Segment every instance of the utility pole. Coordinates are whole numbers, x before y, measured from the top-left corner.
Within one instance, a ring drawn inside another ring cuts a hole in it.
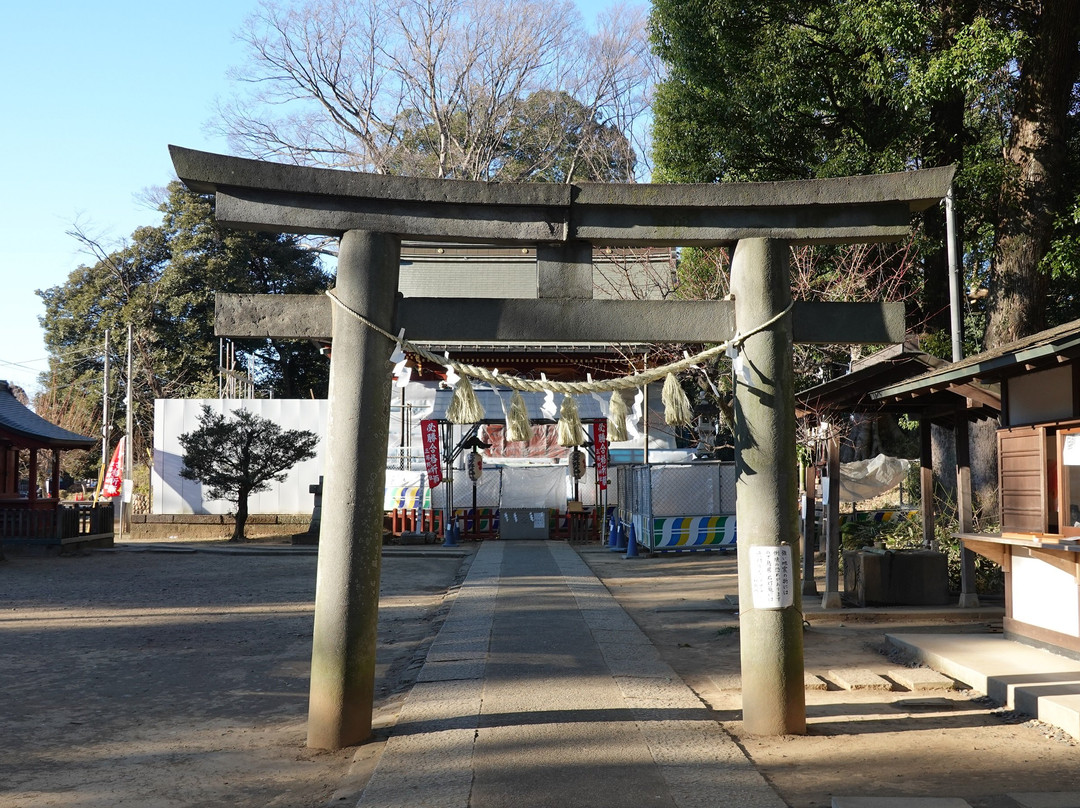
[[[121,502],[121,520],[122,530],[126,529],[130,534],[130,525],[132,490],[133,419],[132,404],[132,368],[133,326],[129,322],[127,338],[127,347],[126,420],[125,424],[126,444],[126,450],[124,458],[123,480]]]
[[[95,494],[95,503],[97,500],[110,458],[109,453],[110,430],[109,411],[109,384],[110,362],[109,329],[105,329],[103,384],[102,447],[101,470],[99,477],[99,482]]]

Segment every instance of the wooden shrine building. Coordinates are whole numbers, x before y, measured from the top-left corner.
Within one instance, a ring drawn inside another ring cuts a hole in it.
[[[8,546],[18,544],[63,546],[74,545],[112,546],[113,540],[113,504],[65,503],[59,499],[60,455],[62,451],[95,448],[97,441],[62,428],[40,417],[17,400],[7,382],[0,380],[0,542]],[[43,450],[52,452],[51,479],[46,496],[39,495],[38,485],[38,453]],[[21,488],[20,460],[24,452],[27,456],[26,491]]]
[[[966,551],[977,553],[1002,565],[1005,581],[1006,609],[1005,636],[1075,655],[1080,654],[1080,321],[1074,321],[875,391],[872,397],[884,405],[918,408],[932,418],[951,413],[957,433],[959,534]],[[967,469],[967,421],[984,417],[1000,418],[997,436],[1000,530],[994,533],[974,532]],[[986,397],[988,392],[1000,400],[996,409]]]

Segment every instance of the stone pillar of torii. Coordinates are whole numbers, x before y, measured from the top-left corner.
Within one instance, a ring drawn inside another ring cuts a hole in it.
[[[318,563],[307,744],[330,750],[362,742],[371,735],[385,466],[391,387],[388,359],[395,344],[384,334],[404,333],[412,343],[472,342],[609,344],[632,342],[719,343],[735,339],[735,435],[743,721],[749,734],[773,735],[805,733],[795,418],[792,343],[894,343],[904,339],[904,306],[896,304],[791,303],[788,255],[790,245],[896,240],[908,234],[912,215],[941,201],[952,182],[952,167],[873,176],[769,183],[681,185],[615,184],[502,184],[386,176],[261,162],[170,147],[178,177],[193,191],[216,194],[216,218],[225,226],[283,233],[328,235],[341,238],[334,302],[326,296],[218,296],[216,330],[221,336],[332,339],[328,436]],[[537,245],[537,300],[402,298],[397,295],[401,239]],[[733,301],[593,300],[591,251],[604,246],[734,246],[730,285]]]

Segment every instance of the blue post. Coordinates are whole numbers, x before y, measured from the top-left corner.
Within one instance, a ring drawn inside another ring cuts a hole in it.
[[[617,547],[618,539],[619,520],[617,512],[613,512],[610,520],[608,536],[608,546],[611,548]]]
[[[458,532],[456,519],[451,516],[447,523],[443,545],[443,547],[454,547],[458,546],[457,538]]]
[[[635,527],[633,522],[630,522],[628,530],[628,537],[625,559],[631,559],[639,557],[637,545],[636,532]]]

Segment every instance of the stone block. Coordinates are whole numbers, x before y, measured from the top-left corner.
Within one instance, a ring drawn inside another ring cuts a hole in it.
[[[943,553],[919,550],[897,551],[857,551],[844,553],[844,591],[859,606],[915,605],[920,606],[949,604],[947,561]]]
[[[888,671],[888,676],[899,685],[913,692],[949,690],[956,689],[957,685],[954,680],[929,668],[912,668],[896,669]]]
[[[867,669],[859,668],[831,669],[827,675],[829,680],[846,690],[876,690],[887,691],[892,690],[892,685],[889,681]]]
[[[224,519],[222,515],[212,514],[187,514],[178,516],[173,523],[178,524],[213,525],[219,525],[224,524]]]

